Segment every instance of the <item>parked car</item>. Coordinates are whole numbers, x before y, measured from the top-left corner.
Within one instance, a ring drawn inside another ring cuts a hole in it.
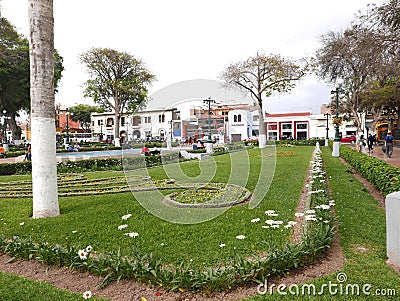
[[[349,136],[346,136],[341,138],[341,142],[344,143],[355,143],[356,141],[356,137],[353,135]]]

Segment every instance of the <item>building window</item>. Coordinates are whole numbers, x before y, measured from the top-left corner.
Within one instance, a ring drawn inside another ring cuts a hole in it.
[[[145,116],[144,119],[144,123],[148,123],[146,124],[151,123],[151,116]]]
[[[132,125],[135,126],[139,126],[140,124],[140,117],[133,117],[132,120]],[[146,116],[145,119],[146,121]]]
[[[165,121],[165,115],[163,114],[161,114],[157,117],[159,117],[159,123],[164,123]]]
[[[112,126],[114,125],[114,119],[112,118],[107,118],[107,121],[106,126],[109,126],[107,127]]]
[[[308,124],[306,123],[298,123],[297,125],[297,129],[300,130],[307,130]]]
[[[125,126],[125,117],[121,117],[121,126]]]
[[[291,139],[293,138],[293,134],[292,129],[293,128],[292,123],[283,123],[281,126],[282,131],[281,133],[281,137],[283,140],[287,139]]]
[[[237,114],[239,115],[234,115],[234,122],[241,122],[241,114]]]

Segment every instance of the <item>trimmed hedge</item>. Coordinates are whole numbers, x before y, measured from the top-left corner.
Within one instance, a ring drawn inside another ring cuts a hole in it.
[[[156,166],[175,162],[180,159],[180,153],[171,153],[160,156],[159,155],[142,157],[143,156],[137,156],[120,159],[121,158],[93,159],[75,161],[65,161],[57,164],[57,169],[58,173],[72,173],[88,171],[120,170],[122,170],[124,166],[133,169]],[[29,174],[32,172],[31,162],[25,162],[0,164],[0,175]]]
[[[291,145],[302,146],[314,146],[318,143],[321,147],[325,145],[325,140],[323,139],[311,139],[309,140],[278,140],[280,141],[272,140],[267,140],[266,145],[287,146]],[[247,141],[244,141],[244,145],[248,146],[258,146],[258,140],[251,140]]]
[[[347,161],[360,175],[371,183],[376,188],[382,193],[386,196],[387,194],[395,192],[400,191],[400,169],[388,164],[384,161],[378,158],[372,156],[368,156],[357,151],[347,146],[342,145],[340,149],[340,153],[341,157]]]

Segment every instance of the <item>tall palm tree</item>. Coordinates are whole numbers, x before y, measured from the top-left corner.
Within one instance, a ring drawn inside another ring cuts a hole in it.
[[[55,111],[54,78],[54,30],[53,7],[53,0],[29,0],[29,6],[30,38],[30,49],[31,122],[32,140],[31,152],[32,154],[32,182],[33,204],[33,218],[40,218],[51,217],[59,215],[58,193],[57,184],[56,149]]]

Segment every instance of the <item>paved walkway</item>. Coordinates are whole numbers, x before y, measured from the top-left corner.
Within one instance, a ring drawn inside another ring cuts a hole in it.
[[[373,149],[373,151],[370,155],[378,158],[383,160],[387,162],[387,163],[400,168],[400,147],[398,146],[394,146],[393,151],[391,158],[388,157],[386,153],[385,155],[382,150],[382,145],[375,145]],[[355,149],[355,146],[350,144],[345,144],[345,145],[354,147]]]

